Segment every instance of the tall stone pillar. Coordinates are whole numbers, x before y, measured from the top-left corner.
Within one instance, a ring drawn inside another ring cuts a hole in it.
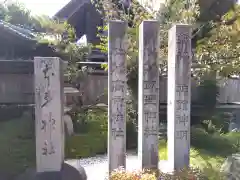
[[[36,170],[28,170],[22,174],[17,177],[17,180],[27,180],[25,179],[34,180],[80,180],[86,180],[87,176],[85,171],[83,167],[78,163],[71,165],[68,163],[64,162],[64,141],[65,137],[64,128],[64,103],[63,80],[63,62],[60,58],[54,57],[34,57],[34,67],[35,101],[35,122],[36,144]]]
[[[171,170],[178,170],[189,166],[190,148],[190,119],[191,87],[191,34],[191,25],[176,24],[169,30],[168,53],[168,98],[167,117],[168,127],[167,125],[168,137],[168,159],[169,165]]]
[[[127,23],[122,21],[110,21],[108,28],[108,90],[108,152],[109,174],[113,170],[117,168],[126,166],[126,104],[125,100],[126,92],[126,57],[126,45],[125,39],[127,28]]]
[[[36,137],[36,163],[37,173],[48,172],[60,172],[64,161],[64,128],[63,115],[64,111],[63,107],[64,103],[63,96],[63,73],[61,60],[59,58],[43,57],[35,57],[34,60],[35,84],[35,113],[36,121],[35,125]]]
[[[139,79],[138,83],[139,88],[138,99],[138,155],[142,169],[158,169],[158,143],[159,121],[159,70],[157,60],[159,44],[159,30],[160,24],[156,21],[152,21],[143,21],[140,26],[139,41]]]

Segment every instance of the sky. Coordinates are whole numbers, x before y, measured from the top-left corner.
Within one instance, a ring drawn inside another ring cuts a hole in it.
[[[43,14],[51,16],[53,15],[59,10],[67,4],[70,0],[16,0],[19,2],[25,4],[26,7],[30,10],[31,10],[32,14],[36,15],[40,15]],[[0,3],[6,1],[4,0],[0,0]],[[7,1],[11,1],[13,0],[9,0]],[[240,0],[237,1],[240,2]]]
[[[17,0],[18,2],[23,3],[26,7],[27,8],[31,11],[33,15],[39,15],[43,14],[51,16],[53,15],[59,10],[67,4],[70,0]],[[0,3],[4,2],[4,0],[0,0]],[[10,2],[12,2],[12,0],[7,0]]]

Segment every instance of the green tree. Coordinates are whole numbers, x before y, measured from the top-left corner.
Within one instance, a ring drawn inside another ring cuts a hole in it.
[[[7,3],[5,4],[1,4],[0,7],[0,19],[10,23],[14,25],[18,25],[24,27],[28,27],[28,28],[34,25],[34,20],[30,15],[30,11],[25,8],[22,4],[18,3]]]
[[[96,6],[100,12],[104,15],[105,24],[112,19],[120,19],[129,22],[128,35],[128,40],[127,61],[127,65],[128,73],[127,71],[128,82],[134,101],[137,101],[137,90],[138,66],[137,62],[138,54],[138,35],[139,37],[138,28],[143,20],[153,19],[157,19],[161,21],[160,28],[161,32],[159,37],[161,44],[159,48],[160,52],[158,61],[162,70],[161,72],[165,73],[166,71],[168,36],[168,30],[174,22],[185,23],[196,23],[199,13],[199,9],[198,5],[195,0],[191,0],[188,7],[186,5],[187,0],[177,1],[172,0],[167,3],[165,9],[164,7],[164,12],[151,11],[151,13],[144,8],[136,1],[132,1],[130,8],[126,11],[126,9],[122,8],[115,1],[109,0],[100,0]],[[107,36],[101,36],[102,43],[97,47],[106,52],[107,50]],[[106,31],[107,29],[106,25],[103,30]]]
[[[222,17],[221,21],[213,23],[213,22],[209,23],[211,27],[211,31],[208,32],[205,37],[197,42],[196,51],[196,59],[197,64],[199,64],[201,68],[196,71],[196,73],[202,73],[202,71],[214,71],[219,73],[219,75],[227,77],[233,75],[239,75],[240,69],[240,6],[236,5],[234,9],[230,10],[226,15]]]
[[[85,47],[77,45],[76,42],[75,30],[66,22],[61,22],[58,20],[54,20],[47,16],[31,16],[30,11],[23,6],[22,4],[18,3],[7,3],[4,5],[0,5],[0,20],[4,21],[19,27],[30,30],[35,34],[37,38],[37,42],[40,44],[44,44],[52,47],[63,59],[68,61],[68,66],[66,74],[68,75],[70,82],[74,83],[75,81],[82,73],[78,68],[77,61],[84,61],[86,56],[90,51],[90,46]]]

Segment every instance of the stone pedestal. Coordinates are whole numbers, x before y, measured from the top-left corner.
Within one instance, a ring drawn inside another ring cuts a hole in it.
[[[70,165],[66,163],[64,163],[61,170],[57,172],[49,172],[37,173],[35,169],[29,169],[24,173],[15,179],[16,180],[70,180],[68,179],[75,180],[87,180],[87,176],[85,171],[84,168],[79,165],[75,166]]]
[[[126,92],[126,64],[125,66],[126,60],[126,46],[125,37],[127,29],[127,23],[122,21],[110,21],[108,28],[108,39],[109,37],[108,44],[108,81],[108,152],[109,174],[113,170],[120,167],[125,167],[126,163],[126,104],[125,100]]]
[[[189,166],[190,144],[190,111],[191,95],[191,27],[188,25],[177,24],[172,27],[169,31],[168,58],[168,101],[167,114],[168,128],[167,126],[168,134],[168,159],[169,167],[173,170],[178,170]]]
[[[224,179],[231,180],[235,180],[240,179],[240,154],[232,154],[231,156],[227,157],[227,158],[223,164],[221,168],[222,176],[226,178]]]
[[[138,100],[138,155],[142,169],[158,169],[158,144],[159,122],[159,72],[157,60],[159,44],[159,22],[155,21],[143,21],[140,26],[139,41],[139,79],[138,83],[139,87]]]

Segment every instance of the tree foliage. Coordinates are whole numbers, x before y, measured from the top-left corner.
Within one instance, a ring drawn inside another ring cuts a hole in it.
[[[1,4],[0,7],[0,19],[10,23],[14,25],[18,25],[28,27],[32,26],[34,24],[34,20],[33,19],[30,15],[30,11],[25,8],[22,4],[18,3],[7,3],[5,4]]]
[[[78,77],[82,74],[78,67],[77,62],[86,60],[85,59],[90,50],[90,46],[83,46],[76,44],[76,39],[75,30],[66,22],[62,22],[58,20],[55,20],[45,15],[41,16],[31,16],[30,11],[25,8],[22,4],[16,3],[8,3],[0,6],[0,20],[7,22],[22,28],[30,30],[36,35],[37,39],[37,43],[52,47],[53,50],[59,54],[59,56],[68,61],[68,65],[66,73],[68,77],[70,82],[74,83]]]
[[[198,41],[196,51],[196,62],[200,65],[201,70],[210,71],[216,71],[221,75],[226,77],[233,75],[239,75],[240,69],[240,6],[236,5],[234,9],[229,11],[225,16],[224,15],[221,22],[211,23],[212,29],[207,35],[206,37]],[[229,25],[224,22],[229,22],[228,20],[233,18],[234,16],[234,20]]]
[[[168,29],[175,23],[187,23],[192,25],[193,29],[192,39],[193,38],[197,40],[192,42],[194,43],[195,50],[193,54],[193,63],[194,61],[193,73],[196,77],[202,75],[210,71],[219,72],[221,76],[226,76],[239,74],[240,69],[239,62],[239,44],[240,10],[240,6],[237,5],[218,21],[214,22],[211,21],[203,23],[198,21],[199,17],[199,6],[197,0],[180,0],[182,1],[171,0],[167,1],[166,6],[158,11],[148,11],[140,6],[137,2],[133,1],[129,9],[122,8],[112,0],[102,0],[98,2],[97,8],[104,14],[105,22],[111,19],[120,19],[129,22],[130,26],[129,25],[128,42],[129,48],[127,52],[128,60],[128,75],[131,74],[136,79],[137,70],[138,42],[138,25],[144,20],[151,19],[155,19],[159,20],[161,33],[159,38],[161,43],[159,58],[158,60],[163,73],[165,73],[167,69],[167,62]],[[107,50],[107,37],[102,37],[102,42],[99,47],[106,52]],[[103,28],[107,31],[107,26]]]
[[[130,8],[125,8],[117,3],[113,0],[100,0],[96,6],[99,11],[104,15],[104,21],[106,25],[103,30],[107,32],[107,23],[109,20],[118,19],[128,22],[129,26],[127,36],[128,48],[126,53],[127,55],[127,69],[128,85],[134,99],[137,100],[138,66],[138,46],[139,26],[143,20],[155,19],[159,20],[160,24],[160,31],[159,41],[160,39],[159,55],[157,60],[162,70],[161,72],[165,73],[167,69],[167,57],[168,35],[168,31],[173,23],[195,23],[197,18],[199,14],[199,10],[198,5],[195,0],[191,0],[188,7],[184,4],[188,1],[177,1],[171,0],[165,5],[164,12],[162,12],[163,9],[160,9],[161,11],[155,11],[149,7],[150,11],[147,10],[136,1],[132,1]],[[105,52],[107,51],[107,37],[100,35],[102,41],[98,48]]]
[[[167,69],[167,59],[168,31],[173,23],[187,23],[192,24],[194,31],[192,39],[199,35],[202,31],[207,30],[204,38],[197,39],[196,50],[194,54],[194,66],[199,68],[193,68],[193,74],[201,75],[208,71],[220,72],[221,75],[227,76],[235,74],[239,74],[240,68],[239,57],[240,44],[239,46],[240,34],[240,6],[236,4],[235,9],[230,11],[224,16],[220,22],[208,22],[204,24],[199,24],[198,20],[199,14],[198,0],[169,0],[160,11],[155,11],[150,8],[144,8],[135,0],[133,0],[129,7],[126,7],[116,0],[100,0],[94,3],[98,11],[102,14],[104,18],[105,26],[98,28],[107,32],[107,21],[114,19],[120,19],[128,22],[129,25],[127,38],[128,42],[127,57],[128,83],[132,91],[137,92],[138,60],[138,27],[143,20],[156,19],[160,21],[160,42],[158,63],[160,63],[161,73],[165,73]],[[91,50],[91,46],[83,47],[76,44],[75,30],[67,23],[52,19],[46,16],[36,17],[31,16],[29,11],[25,9],[23,5],[11,3],[13,4],[0,5],[0,19],[19,26],[31,29],[38,35],[39,43],[47,43],[51,46],[65,58],[69,61],[69,67],[68,72],[70,79],[77,79],[79,72],[76,61],[84,61],[86,56]],[[100,35],[102,42],[96,47],[107,53],[107,36]],[[230,19],[235,19],[230,23],[225,23]],[[135,98],[138,98],[135,93]]]

